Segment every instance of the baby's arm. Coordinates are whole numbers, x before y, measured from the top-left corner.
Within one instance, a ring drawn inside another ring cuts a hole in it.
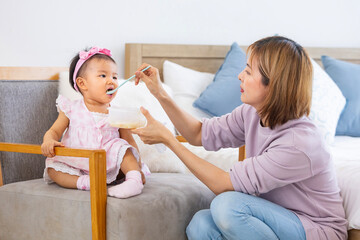
[[[66,116],[62,111],[60,111],[57,119],[51,127],[45,134],[43,138],[43,142],[41,146],[41,149],[44,156],[49,157],[53,157],[55,156],[54,147],[56,146],[60,146],[64,147],[64,145],[60,142],[58,142],[62,136],[62,135],[68,126],[69,124],[69,120]]]

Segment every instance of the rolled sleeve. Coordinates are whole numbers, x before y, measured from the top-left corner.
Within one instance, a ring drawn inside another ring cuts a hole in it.
[[[220,117],[216,117],[209,119],[203,119],[202,130],[202,144],[206,150],[218,151],[220,148],[239,147],[245,144],[244,133],[244,121],[242,115],[243,104],[232,112],[226,115]]]

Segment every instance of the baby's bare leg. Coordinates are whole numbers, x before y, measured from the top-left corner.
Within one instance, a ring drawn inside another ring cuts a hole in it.
[[[126,175],[127,173],[128,172],[132,170],[140,171],[140,167],[138,163],[131,150],[129,149],[128,148],[123,158],[123,160],[120,166],[122,172]]]
[[[58,171],[52,168],[49,168],[47,169],[49,177],[54,181],[54,182],[63,187],[66,188],[76,189],[77,187],[77,181],[79,177],[74,175],[72,175]]]
[[[119,171],[123,172],[124,175],[126,175],[126,173],[132,170],[140,171],[142,179],[142,183],[145,184],[146,182],[145,176],[143,172],[141,170],[140,165],[137,161],[135,157],[133,155],[130,149],[128,149],[125,154],[122,162],[120,166],[121,170]]]

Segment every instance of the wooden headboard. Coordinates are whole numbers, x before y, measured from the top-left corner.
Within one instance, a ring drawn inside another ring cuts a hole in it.
[[[230,46],[218,45],[189,45],[167,44],[139,44],[127,43],[125,46],[125,79],[131,76],[143,62],[150,64],[158,68],[162,79],[162,71],[163,61],[168,60],[177,63],[181,65],[198,71],[205,72],[215,73],[223,62],[226,55],[230,48]],[[326,55],[337,59],[360,64],[360,48],[325,48],[305,47],[311,58],[312,58],[321,65],[321,55]],[[245,46],[240,46],[245,52],[247,47]]]

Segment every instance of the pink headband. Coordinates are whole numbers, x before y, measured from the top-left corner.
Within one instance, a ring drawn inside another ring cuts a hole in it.
[[[103,48],[93,47],[88,51],[80,51],[79,56],[80,57],[76,65],[73,76],[74,86],[74,87],[78,93],[79,91],[79,90],[76,83],[77,74],[82,65],[91,57],[96,54],[104,54],[111,57],[111,53],[110,50]]]

